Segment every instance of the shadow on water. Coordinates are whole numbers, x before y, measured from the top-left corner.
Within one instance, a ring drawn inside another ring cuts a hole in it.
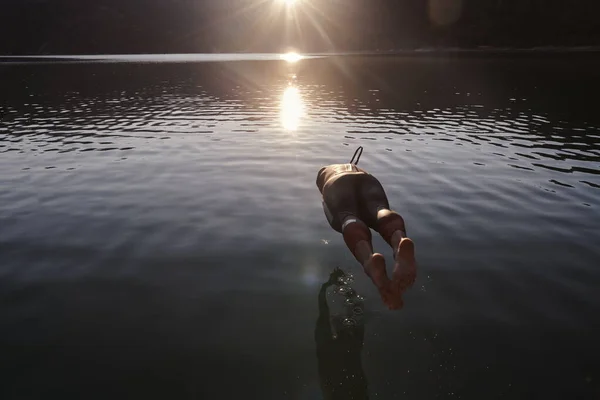
[[[320,384],[324,399],[368,399],[368,383],[362,366],[361,353],[363,349],[365,325],[361,320],[364,311],[362,299],[354,290],[347,285],[352,278],[339,269],[335,269],[330,275],[329,280],[322,284],[318,295],[319,313],[315,330],[315,336]],[[345,311],[342,315],[331,316],[326,296],[328,287],[337,285],[336,291],[345,297],[344,303]],[[335,327],[332,331],[332,322]]]

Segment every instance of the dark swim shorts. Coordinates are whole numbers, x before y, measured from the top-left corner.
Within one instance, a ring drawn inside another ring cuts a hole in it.
[[[323,197],[323,207],[329,223],[334,230],[342,232],[342,221],[348,217],[353,216],[361,220],[371,228],[376,230],[378,210],[389,209],[389,203],[381,183],[372,175],[352,164],[335,164],[323,168],[318,172],[317,185]]]

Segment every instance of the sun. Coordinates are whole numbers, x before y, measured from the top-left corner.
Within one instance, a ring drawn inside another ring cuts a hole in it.
[[[283,2],[288,5],[290,5],[290,6],[295,4],[298,0],[280,0]]]

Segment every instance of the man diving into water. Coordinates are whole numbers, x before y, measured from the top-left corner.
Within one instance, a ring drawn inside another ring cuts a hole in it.
[[[391,210],[383,187],[376,178],[357,166],[363,148],[359,146],[350,163],[344,164],[335,164],[324,167],[319,170],[316,183],[323,198],[323,207],[329,223],[333,229],[341,233],[347,246],[376,286],[385,304],[391,309],[399,309],[403,306],[402,293],[415,282],[416,275],[416,264],[413,241],[406,236],[406,228],[403,218],[397,213]],[[370,228],[378,232],[392,248],[395,262],[391,281],[388,276],[383,255],[379,253],[374,253],[371,241],[372,237]]]

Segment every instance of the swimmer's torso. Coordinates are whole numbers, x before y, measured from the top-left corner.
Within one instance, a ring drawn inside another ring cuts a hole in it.
[[[318,173],[317,180],[317,185],[321,193],[323,193],[323,190],[326,185],[329,185],[338,178],[342,176],[353,174],[366,174],[366,172],[358,167],[354,164],[346,163],[348,164],[334,164],[321,168]]]

